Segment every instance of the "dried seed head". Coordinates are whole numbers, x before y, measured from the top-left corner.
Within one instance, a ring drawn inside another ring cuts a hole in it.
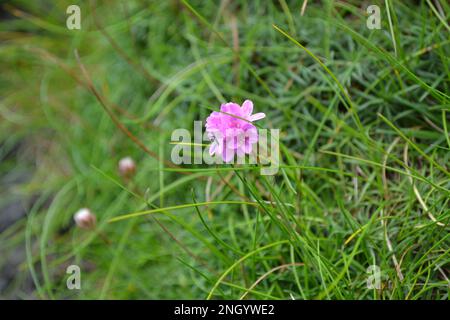
[[[75,222],[77,226],[83,229],[92,229],[95,227],[96,223],[96,218],[94,214],[90,210],[86,208],[82,208],[75,213],[74,218]]]
[[[122,176],[126,177],[130,177],[135,174],[136,169],[136,165],[134,161],[131,157],[123,157],[119,162],[119,171]]]

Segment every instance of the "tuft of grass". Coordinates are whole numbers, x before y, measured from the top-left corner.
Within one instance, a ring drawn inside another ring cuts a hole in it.
[[[446,1],[372,1],[381,8],[381,30],[366,29],[367,14],[360,1],[309,1],[304,9],[297,1],[116,1],[88,1],[81,3],[82,30],[68,30],[65,25],[67,1],[14,1],[1,7],[0,34],[0,118],[0,209],[0,298],[81,299],[448,299],[450,290],[450,207],[449,64],[450,50],[448,37],[450,6]],[[274,176],[260,175],[258,166],[175,165],[170,161],[172,131],[180,127],[192,131],[194,121],[203,120],[224,101],[241,102],[251,98],[257,111],[267,113],[259,127],[280,129],[280,172]],[[73,214],[81,207],[89,207],[99,220],[94,231],[81,230],[73,225]],[[117,169],[119,159],[129,155],[138,163],[135,177],[123,179]],[[80,265],[82,290],[67,290],[67,266]],[[374,266],[380,271],[379,287],[369,286]]]

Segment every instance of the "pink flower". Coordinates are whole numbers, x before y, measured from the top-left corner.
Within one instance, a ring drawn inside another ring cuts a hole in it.
[[[209,151],[210,155],[216,154],[222,157],[225,162],[230,162],[236,153],[239,158],[252,152],[252,144],[258,142],[258,133],[256,128],[251,122],[265,118],[265,113],[257,113],[252,115],[253,107],[253,102],[249,100],[245,100],[242,106],[232,102],[221,105],[220,112],[213,111],[206,121],[206,130],[209,137],[212,141]]]

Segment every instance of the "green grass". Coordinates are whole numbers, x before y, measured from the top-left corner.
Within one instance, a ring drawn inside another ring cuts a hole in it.
[[[362,1],[310,1],[301,17],[301,1],[85,1],[81,4],[82,30],[70,31],[65,28],[66,10],[71,1],[15,1],[3,7],[5,19],[0,20],[0,135],[1,208],[20,200],[28,213],[10,225],[0,235],[0,270],[7,270],[19,250],[24,256],[13,266],[14,275],[0,293],[3,298],[78,299],[449,299],[450,285],[450,154],[449,27],[450,5],[445,1],[371,1],[381,7],[382,30],[368,30]],[[225,101],[254,100],[255,111],[267,114],[259,127],[280,129],[281,166],[277,176],[262,176],[256,166],[228,166],[186,165],[175,169],[170,159],[172,130],[179,128],[193,129],[193,121],[204,119]],[[81,207],[91,208],[99,222],[95,231],[80,230],[73,225],[73,214]],[[136,176],[124,181],[116,170],[119,159],[131,155],[137,162]],[[73,264],[80,265],[82,290],[66,289],[66,267]],[[381,289],[367,289],[368,267],[378,265],[381,271]]]

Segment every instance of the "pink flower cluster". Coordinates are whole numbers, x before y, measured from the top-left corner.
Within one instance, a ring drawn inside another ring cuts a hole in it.
[[[239,158],[252,152],[252,145],[258,141],[258,133],[256,127],[251,123],[257,120],[265,118],[265,113],[257,113],[252,115],[253,109],[253,102],[249,100],[245,100],[242,106],[232,102],[221,105],[220,112],[213,111],[206,121],[206,130],[209,137],[212,141],[209,151],[210,155],[216,154],[222,157],[225,162],[230,162],[236,153]]]

